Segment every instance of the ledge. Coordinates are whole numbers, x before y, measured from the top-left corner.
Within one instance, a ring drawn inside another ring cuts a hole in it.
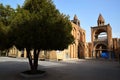
[[[46,74],[45,70],[43,73],[33,74],[27,74],[23,72],[20,73],[20,76],[26,78],[38,78],[42,77],[46,75]]]

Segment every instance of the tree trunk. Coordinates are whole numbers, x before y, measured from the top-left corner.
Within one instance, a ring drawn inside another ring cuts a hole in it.
[[[40,50],[34,49],[34,56],[32,60],[32,56],[30,52],[30,49],[27,49],[27,56],[28,58],[31,71],[34,73],[37,71],[38,65],[38,59]]]
[[[34,49],[34,71],[37,71],[38,65],[38,59],[40,50]]]
[[[30,69],[33,70],[33,65],[32,60],[32,56],[30,52],[30,49],[26,49],[27,53],[27,56],[29,61]]]

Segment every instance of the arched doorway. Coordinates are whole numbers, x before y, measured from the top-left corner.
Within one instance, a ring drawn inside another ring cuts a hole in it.
[[[107,58],[108,59],[109,57],[109,53],[107,47],[107,45],[102,43],[100,43],[96,45],[95,48],[95,57],[98,58]]]
[[[83,59],[84,57],[84,45],[81,41],[78,46],[78,57],[79,59]]]

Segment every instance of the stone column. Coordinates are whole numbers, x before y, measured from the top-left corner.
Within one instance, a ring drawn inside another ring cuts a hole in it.
[[[27,58],[27,55],[26,48],[24,48],[24,53],[23,51],[24,55],[24,58]]]

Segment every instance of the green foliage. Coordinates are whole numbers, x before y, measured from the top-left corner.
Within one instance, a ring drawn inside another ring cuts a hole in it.
[[[3,23],[0,22],[0,45],[4,45],[3,42],[4,44],[5,37],[5,33],[4,30],[5,32],[3,25],[4,27]],[[2,49],[2,46],[0,46],[0,49]]]
[[[9,31],[12,18],[13,14],[14,14],[14,10],[8,5],[4,6],[1,4],[0,5],[0,50],[4,50],[9,48],[9,46],[10,48],[9,43],[10,45],[8,36],[9,34],[8,33]]]
[[[0,5],[0,22],[4,22],[2,23],[6,26],[9,26],[11,22],[12,18],[14,16],[14,12],[15,14],[13,7],[12,9],[9,5],[3,6],[1,3]]]
[[[20,49],[30,47],[29,43],[30,45],[30,42],[33,42],[30,40],[28,40],[30,36],[30,30],[31,32],[30,27],[29,25],[30,21],[29,15],[30,16],[28,11],[24,10],[20,8],[17,10],[17,12],[15,17],[12,21],[11,26],[11,33],[10,34],[11,36],[14,40],[13,44],[16,45],[17,48]],[[26,45],[27,43],[27,47]]]
[[[23,8],[19,8],[17,12],[16,16],[12,22],[12,28],[16,38],[15,43],[18,48],[27,48],[32,49],[49,50],[62,50],[68,47],[68,45],[72,43],[73,41],[73,36],[71,35],[71,31],[72,29],[71,24],[69,20],[68,16],[66,16],[60,13],[55,7],[51,0],[26,0],[25,4],[24,4]]]

